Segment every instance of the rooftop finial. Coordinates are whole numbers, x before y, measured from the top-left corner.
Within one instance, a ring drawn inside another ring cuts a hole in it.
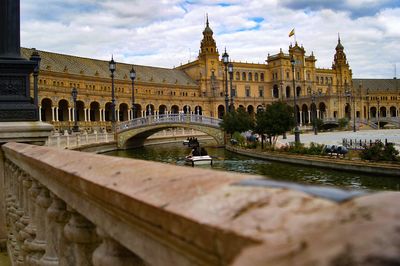
[[[340,43],[341,42],[340,37],[340,33],[338,31],[338,43]]]
[[[208,13],[206,13],[206,26],[209,27]]]

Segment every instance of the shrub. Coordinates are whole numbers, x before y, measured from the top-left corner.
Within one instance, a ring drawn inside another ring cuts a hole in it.
[[[234,132],[232,136],[233,140],[234,138],[240,146],[244,146],[245,142],[245,137],[243,136],[238,132]]]
[[[340,129],[342,129],[348,126],[349,121],[348,118],[340,118],[338,121],[338,125]]]
[[[395,149],[393,143],[389,143],[385,146],[382,142],[376,142],[376,143],[369,147],[365,147],[363,151],[362,151],[360,155],[361,159],[375,161],[399,161],[399,157],[398,156],[399,152]]]

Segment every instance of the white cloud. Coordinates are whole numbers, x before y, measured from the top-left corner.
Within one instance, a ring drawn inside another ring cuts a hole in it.
[[[212,29],[220,51],[226,46],[232,59],[251,62],[264,62],[268,54],[278,53],[281,47],[286,53],[291,40],[287,37],[289,32],[295,26],[298,43],[303,44],[308,54],[313,50],[318,60],[317,65],[323,67],[330,67],[332,62],[339,32],[355,77],[393,77],[393,63],[400,63],[400,56],[397,52],[400,35],[397,26],[400,22],[400,8],[388,7],[382,4],[382,8],[373,15],[354,17],[352,11],[344,9],[334,10],[327,5],[317,9],[307,9],[291,8],[287,5],[282,6],[281,1],[263,1],[251,0],[218,2],[205,0],[197,1],[164,0],[160,1],[101,0],[54,0],[50,2],[42,0],[26,0],[21,2],[22,12],[21,37],[23,46],[69,54],[104,59],[108,59],[112,53],[117,60],[130,63],[166,67],[173,67],[197,56],[204,26],[204,15],[208,12]],[[351,6],[371,4],[379,7],[376,0],[347,0],[344,4]]]

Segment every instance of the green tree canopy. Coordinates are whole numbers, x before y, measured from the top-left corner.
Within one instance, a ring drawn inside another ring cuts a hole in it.
[[[253,128],[254,124],[254,119],[242,108],[238,108],[238,110],[232,110],[232,111],[225,114],[221,123],[220,124],[221,128],[226,132],[230,134],[232,134],[235,132],[244,132],[249,130]]]
[[[277,137],[282,134],[294,127],[293,108],[282,102],[275,102],[271,104],[266,106],[265,110],[257,112],[254,131],[262,136],[265,134],[271,139],[274,141],[271,141],[275,144]]]

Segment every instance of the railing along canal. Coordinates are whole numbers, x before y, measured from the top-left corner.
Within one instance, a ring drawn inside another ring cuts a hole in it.
[[[103,143],[107,143],[115,141],[114,134],[105,132],[106,133],[94,133],[90,134],[86,133],[80,134],[73,134],[57,135],[49,136],[45,146],[49,146],[61,148],[75,148],[84,145]]]
[[[221,119],[199,115],[189,114],[170,114],[166,115],[162,115],[150,116],[138,118],[128,121],[118,123],[116,129],[117,133],[125,130],[151,125],[161,124],[182,123],[192,123],[210,126],[219,128],[219,124],[221,121]]]
[[[360,195],[326,187],[320,188],[263,180],[256,176],[198,169],[191,169],[146,161],[118,158],[67,150],[17,143],[6,143],[2,148],[4,155],[4,179],[5,213],[8,236],[7,246],[13,265],[92,265],[96,266],[155,265],[253,265],[254,259],[266,260],[259,265],[266,265],[272,261],[280,265],[289,265],[294,261],[307,266],[323,250],[334,250],[332,256],[322,257],[318,260],[321,265],[333,258],[342,256],[342,249],[331,249],[332,245],[345,247],[354,251],[362,250],[362,254],[358,253],[357,261],[363,261],[373,256],[378,261],[398,261],[400,254],[392,251],[398,241],[398,219],[400,211],[396,202],[400,202],[400,195],[392,193],[372,195],[351,199]],[[375,243],[384,238],[384,244],[365,246],[365,240]],[[359,230],[360,224],[368,228],[360,234],[347,234]],[[307,252],[298,252],[299,247],[307,248]]]

